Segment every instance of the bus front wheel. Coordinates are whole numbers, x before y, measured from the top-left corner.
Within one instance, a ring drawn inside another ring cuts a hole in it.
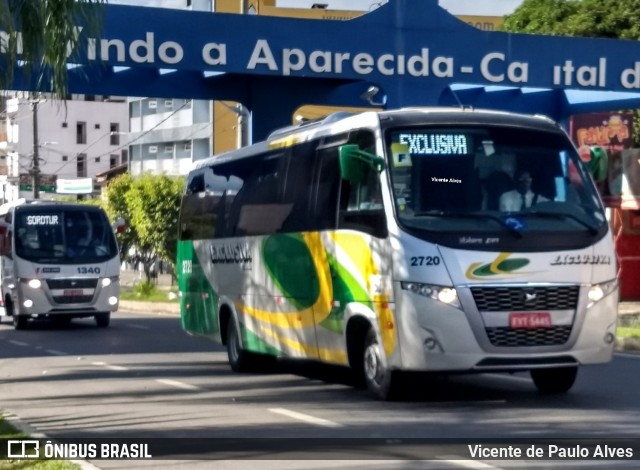
[[[367,334],[364,347],[363,367],[364,377],[368,390],[377,398],[383,400],[392,400],[398,397],[399,380],[398,373],[393,371],[388,368],[382,345],[381,345],[373,328],[370,328]]]
[[[578,367],[576,366],[572,366],[568,367],[563,367],[544,369],[534,369],[529,372],[537,389],[542,393],[550,394],[565,393],[573,386],[577,375]]]
[[[99,313],[98,313],[94,316],[97,326],[100,327],[108,327],[110,323],[110,312],[103,312]]]
[[[236,372],[245,372],[251,369],[251,354],[243,349],[240,340],[240,335],[235,322],[232,317],[227,324],[227,339],[226,343],[228,360],[232,370]]]
[[[27,325],[28,317],[27,317],[23,315],[19,315],[14,313],[13,317],[12,315],[14,329],[17,330],[21,330],[25,329]]]

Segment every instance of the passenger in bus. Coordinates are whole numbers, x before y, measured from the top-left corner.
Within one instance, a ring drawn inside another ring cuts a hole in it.
[[[23,246],[25,248],[32,249],[36,250],[40,248],[40,243],[39,243],[37,230],[34,228],[29,228],[26,232],[22,238]]]
[[[512,212],[525,211],[540,202],[548,201],[548,199],[532,190],[532,178],[530,172],[522,170],[516,173],[515,182],[515,189],[505,192],[500,196],[499,205],[500,211],[505,212]]]
[[[81,227],[79,228],[80,232],[80,235],[77,242],[77,246],[80,247],[84,248],[89,247],[91,243],[91,239],[89,235],[89,230],[85,227]]]

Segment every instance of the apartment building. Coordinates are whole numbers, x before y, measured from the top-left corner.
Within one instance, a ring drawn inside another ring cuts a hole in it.
[[[2,100],[2,123],[0,135],[0,201],[6,202],[20,198],[32,198],[36,195],[43,199],[52,199],[57,194],[97,194],[95,175],[128,164],[128,144],[129,119],[126,99],[104,96],[71,95],[64,101],[53,99],[45,94],[13,93],[6,92]],[[39,181],[38,190],[34,192],[34,178],[36,174]]]

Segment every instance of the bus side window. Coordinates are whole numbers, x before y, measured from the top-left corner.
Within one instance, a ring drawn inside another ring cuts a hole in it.
[[[285,184],[285,176],[287,165],[287,156],[281,153],[264,157],[254,172],[245,183],[244,194],[241,203],[235,235],[259,235],[279,232],[285,219],[290,215],[293,204],[282,201],[282,195]]]
[[[12,232],[7,226],[3,226],[0,234],[0,255],[10,257],[12,256],[11,249],[11,240]]]
[[[341,184],[338,157],[338,149],[335,147],[322,149],[317,151],[317,167],[318,165],[316,191],[312,203],[312,208],[314,215],[312,226],[312,230],[332,230],[336,228],[338,199]]]
[[[291,211],[283,223],[280,231],[286,233],[313,230],[314,221],[310,216],[311,194],[313,186],[313,161],[315,145],[313,142],[305,142],[291,148],[291,154],[287,170],[283,198],[283,202],[292,204]]]
[[[200,238],[200,229],[202,209],[202,199],[204,187],[204,175],[200,173],[193,176],[191,180],[187,182],[185,194],[182,199],[180,214],[179,237],[180,240],[191,240]]]
[[[382,196],[380,184],[380,177],[377,171],[370,169],[367,173],[365,180],[361,182],[342,181],[340,201],[339,223],[338,228],[358,230],[382,238],[387,236],[386,219],[382,201]],[[363,150],[371,153],[375,152],[373,135],[368,131],[356,132],[350,142],[356,144]]]

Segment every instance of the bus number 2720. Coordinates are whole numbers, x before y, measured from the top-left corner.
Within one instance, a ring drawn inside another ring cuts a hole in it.
[[[436,256],[420,256],[416,257],[410,257],[411,266],[435,266],[440,264],[440,257]]]

